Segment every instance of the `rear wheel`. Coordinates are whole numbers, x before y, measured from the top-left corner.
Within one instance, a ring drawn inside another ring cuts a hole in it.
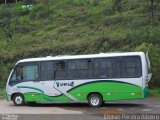
[[[88,104],[92,107],[96,108],[101,106],[103,102],[101,95],[97,94],[91,94],[88,98]]]
[[[13,101],[14,105],[19,106],[23,106],[25,103],[24,98],[22,94],[15,94],[13,97]]]

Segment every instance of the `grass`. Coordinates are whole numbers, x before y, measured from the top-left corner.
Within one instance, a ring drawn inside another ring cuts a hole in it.
[[[160,88],[153,88],[151,89],[150,90],[150,97],[160,97]]]
[[[4,99],[5,97],[5,90],[3,89],[4,90],[0,90],[0,99]]]
[[[149,8],[150,2],[145,0],[122,0],[123,14],[123,20],[120,19],[120,13],[112,9],[114,0],[53,0],[48,4],[41,2],[33,5],[33,9],[29,11],[24,11],[21,7],[23,4],[23,2],[19,2],[16,4],[11,4],[10,7],[13,14],[11,21],[12,21],[11,25],[13,26],[16,24],[14,31],[13,40],[9,42],[0,28],[0,77],[4,84],[0,84],[0,88],[3,88],[8,76],[11,67],[19,60],[25,58],[46,56],[51,55],[53,56],[63,54],[87,54],[105,52],[128,51],[140,51],[149,52],[150,58],[152,63],[153,71],[154,76],[153,81],[157,80],[158,82],[160,79],[159,71],[160,61],[160,55],[158,54],[160,51],[159,45],[160,45],[159,39],[160,37],[160,16],[159,12],[160,4],[156,4],[157,14],[156,12],[155,21],[152,20],[150,15]],[[4,10],[4,6],[0,4],[0,13],[3,13],[0,18],[7,15],[3,12]]]

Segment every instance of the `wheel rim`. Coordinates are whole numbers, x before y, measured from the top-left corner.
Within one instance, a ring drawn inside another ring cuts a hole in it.
[[[94,96],[94,97],[91,98],[91,104],[95,106],[99,104],[99,98]]]
[[[21,96],[17,96],[15,99],[16,104],[20,105],[21,104],[23,103],[23,98]]]

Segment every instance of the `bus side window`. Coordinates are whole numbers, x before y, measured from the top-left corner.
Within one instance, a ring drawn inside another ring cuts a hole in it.
[[[77,73],[76,68],[77,70],[76,64],[76,60],[70,60],[72,61],[68,61],[67,64],[67,79],[77,79]]]
[[[23,80],[23,66],[18,66],[16,69],[16,78],[19,82],[19,80]]]
[[[107,66],[108,68],[107,63],[107,59],[101,59],[99,62],[99,78],[105,79],[103,78],[108,78],[108,74],[106,73],[108,72],[107,69],[108,71]]]
[[[53,78],[53,69],[54,65],[53,67],[53,62],[48,61],[50,62],[47,61],[45,62],[41,62],[40,72],[41,76],[41,79],[44,80],[52,80]]]
[[[33,80],[37,80],[38,78],[38,66],[36,65],[25,65],[21,66],[17,66],[16,69],[16,81],[17,81],[26,80],[24,81]]]
[[[114,58],[107,58],[95,59],[94,62],[94,78],[106,79],[107,78],[120,78],[121,69],[120,67],[121,61],[120,63],[120,58],[116,57]]]
[[[17,80],[16,77],[16,71],[14,70],[12,75],[10,81],[16,81]]]
[[[120,78],[121,72],[121,65],[120,58],[116,57],[114,58],[108,58],[107,61],[107,72],[108,78]]]
[[[77,71],[78,77],[77,75],[78,79],[87,79],[92,78],[92,63],[91,59],[87,59],[85,60],[78,60]]]
[[[65,73],[66,74],[65,68],[66,70],[66,66],[64,61],[60,61],[55,64],[54,78],[58,80],[63,79],[67,78],[66,77]]]
[[[98,59],[94,59],[93,68],[93,74],[95,79],[98,79],[99,77],[99,60]]]
[[[142,74],[141,70],[142,72],[141,62],[140,58],[136,56],[131,56],[133,57],[125,57],[123,58],[122,69],[122,77],[129,78],[136,78],[141,76]]]

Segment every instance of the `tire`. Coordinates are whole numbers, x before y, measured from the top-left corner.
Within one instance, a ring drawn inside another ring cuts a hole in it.
[[[97,108],[101,106],[103,104],[103,100],[101,96],[102,95],[96,94],[91,94],[88,98],[88,102],[89,106],[94,107],[92,108]]]
[[[25,103],[24,96],[21,94],[15,94],[13,97],[13,101],[14,105],[18,106],[22,106],[26,104]]]

